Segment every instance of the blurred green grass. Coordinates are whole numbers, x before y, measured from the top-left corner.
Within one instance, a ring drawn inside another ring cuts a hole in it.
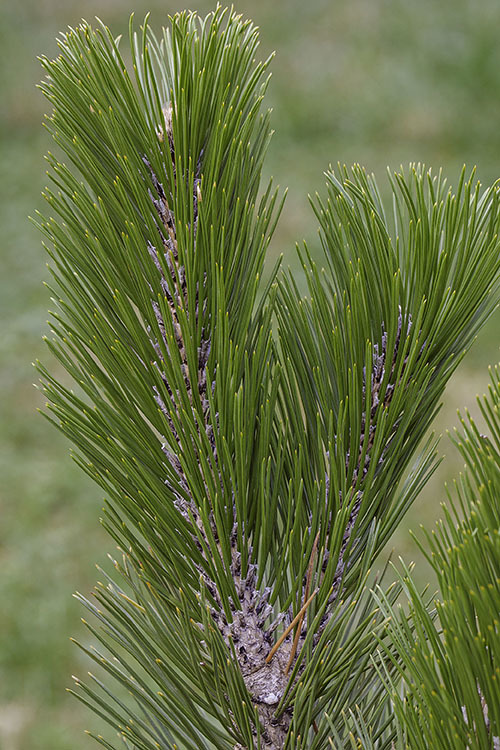
[[[0,30],[4,67],[0,85],[0,216],[2,263],[0,305],[2,325],[0,339],[0,509],[0,750],[77,750],[92,746],[82,729],[100,725],[85,709],[63,691],[73,673],[84,674],[88,666],[68,636],[87,637],[78,621],[83,613],[70,595],[76,589],[88,593],[96,579],[95,562],[102,563],[112,546],[98,524],[102,495],[68,458],[68,445],[35,411],[43,402],[33,387],[32,359],[50,360],[41,341],[50,296],[40,281],[49,279],[39,237],[26,218],[42,205],[40,193],[45,183],[43,154],[52,146],[41,126],[45,103],[34,88],[42,73],[35,56],[57,54],[55,39],[58,31],[99,14],[115,34],[126,33],[129,13],[134,10],[139,21],[149,8],[156,28],[182,4],[120,0],[82,1],[34,0],[12,3],[3,0]],[[463,163],[478,166],[478,175],[485,184],[500,176],[500,46],[497,42],[500,6],[496,0],[449,0],[409,3],[404,0],[311,0],[306,4],[293,0],[243,0],[236,8],[261,26],[262,55],[277,50],[269,96],[276,131],[269,154],[268,172],[291,191],[270,254],[282,253],[295,269],[294,244],[305,236],[313,250],[317,247],[315,225],[306,195],[323,189],[323,173],[329,163],[358,161],[375,172],[383,186],[385,167],[416,160],[440,168],[454,181]],[[455,408],[468,406],[475,412],[474,395],[487,387],[487,364],[498,361],[499,315],[494,316],[450,384],[436,428],[438,433],[456,424]],[[444,480],[456,476],[462,463],[446,437],[440,447],[448,456],[392,542],[396,553],[418,561],[419,578],[423,583],[429,574],[406,530],[438,518]],[[196,9],[206,13],[213,4],[198,2]]]

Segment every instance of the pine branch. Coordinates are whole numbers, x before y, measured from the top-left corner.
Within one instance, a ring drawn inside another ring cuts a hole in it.
[[[53,188],[45,191],[51,217],[38,217],[53,265],[55,304],[50,349],[78,386],[74,393],[39,363],[50,418],[77,446],[76,459],[107,493],[104,524],[121,551],[115,575],[95,590],[96,603],[79,597],[93,615],[88,627],[105,650],[84,649],[133,698],[130,704],[95,675],[90,686],[77,679],[77,693],[133,747],[321,749],[331,742],[349,748],[351,727],[387,748],[395,737],[385,687],[371,659],[377,636],[389,655],[386,672],[392,680],[402,663],[389,639],[383,612],[396,601],[400,588],[390,586],[378,611],[366,591],[367,571],[435,466],[435,445],[431,439],[402,488],[401,482],[436,411],[445,383],[498,299],[500,207],[497,186],[483,192],[463,175],[456,195],[419,166],[390,178],[395,214],[388,220],[374,180],[357,167],[328,175],[328,200],[314,202],[328,268],[320,273],[307,250],[301,255],[310,295],[302,300],[292,276],[275,271],[266,289],[260,288],[265,253],[281,207],[275,191],[259,188],[264,155],[270,137],[269,114],[260,115],[268,62],[256,63],[257,33],[252,24],[220,8],[202,21],[193,12],[176,15],[159,41],[145,23],[140,36],[130,26],[131,74],[108,28],[84,25],[61,36],[59,58],[42,60],[48,76],[41,88],[54,108],[47,125],[72,167],[49,155]]]
[[[408,614],[394,608],[378,590],[375,596],[389,620],[389,632],[395,651],[388,655],[389,642],[382,644],[379,667],[408,745],[414,748],[427,748],[430,742],[436,748],[500,747],[499,695],[496,676],[500,658],[497,615],[500,603],[498,584],[500,569],[500,549],[498,534],[500,527],[500,507],[498,501],[500,486],[500,424],[497,407],[500,403],[500,373],[497,368],[492,374],[492,382],[488,397],[479,402],[482,411],[490,416],[489,425],[492,429],[492,441],[479,433],[472,419],[462,420],[462,430],[455,440],[466,461],[466,474],[455,484],[456,500],[449,496],[450,508],[443,507],[444,518],[432,533],[426,532],[421,548],[437,575],[440,593],[431,603],[425,602],[405,567],[401,578],[409,604]],[[399,661],[401,665],[391,678],[384,671],[387,664]]]

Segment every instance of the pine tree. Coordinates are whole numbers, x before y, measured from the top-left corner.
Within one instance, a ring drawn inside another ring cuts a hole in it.
[[[363,726],[374,748],[390,748],[405,731],[406,714],[392,693],[407,664],[395,630],[387,626],[387,614],[409,585],[406,579],[387,584],[383,573],[374,599],[366,582],[374,561],[437,464],[435,439],[424,441],[447,381],[497,303],[500,277],[499,186],[484,190],[464,171],[455,191],[419,164],[389,176],[393,204],[385,208],[374,178],[358,166],[327,172],[327,195],[311,201],[320,225],[324,268],[319,268],[305,245],[299,253],[309,290],[303,298],[293,275],[278,264],[262,284],[265,255],[284,199],[271,185],[260,187],[263,160],[271,134],[268,111],[262,110],[270,60],[256,62],[258,39],[254,25],[219,7],[204,19],[184,11],[156,38],[146,22],[138,33],[130,23],[131,70],[107,27],[84,24],[61,35],[59,57],[41,60],[48,76],[40,87],[54,109],[46,124],[69,165],[49,153],[51,188],[47,190],[48,216],[39,216],[55,283],[50,350],[74,381],[74,390],[38,362],[49,417],[76,445],[75,460],[107,493],[103,524],[118,547],[113,574],[98,585],[91,600],[79,597],[91,614],[88,625],[98,646],[84,649],[111,679],[76,680],[76,694],[117,731],[120,740],[96,737],[103,747],[217,749],[314,749],[360,747]],[[477,726],[480,716],[467,702],[466,727]],[[408,638],[418,632],[418,617],[408,619]]]

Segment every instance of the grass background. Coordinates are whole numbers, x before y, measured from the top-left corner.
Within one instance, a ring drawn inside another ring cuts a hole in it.
[[[182,4],[120,0],[2,0],[0,30],[3,69],[0,86],[0,251],[0,361],[0,750],[78,750],[93,746],[82,730],[100,725],[87,710],[64,692],[72,673],[84,674],[88,667],[68,636],[85,637],[79,618],[82,613],[70,595],[76,589],[88,593],[96,577],[94,562],[102,562],[111,545],[98,523],[102,495],[68,458],[68,445],[34,410],[43,404],[32,384],[35,376],[30,363],[37,357],[49,361],[41,340],[50,297],[41,282],[48,277],[39,238],[26,217],[42,204],[39,196],[45,182],[43,154],[51,145],[41,123],[46,104],[34,87],[42,73],[35,56],[57,54],[55,39],[58,31],[99,14],[115,34],[126,33],[129,12],[135,10],[139,21],[150,8],[154,27],[166,23],[167,14],[182,9]],[[316,245],[316,229],[306,194],[323,189],[323,171],[330,162],[360,162],[384,180],[385,167],[416,160],[445,170],[453,183],[463,163],[477,165],[479,178],[486,184],[500,176],[500,6],[496,0],[420,0],[419,4],[402,0],[273,0],[242,0],[235,7],[261,26],[262,55],[277,50],[269,96],[276,131],[269,154],[268,172],[291,191],[270,253],[284,252],[289,263],[294,265],[294,244],[305,236],[313,249]],[[484,390],[488,381],[487,365],[498,360],[500,317],[493,317],[450,384],[436,428],[439,433],[456,424],[456,407],[474,407],[475,394]],[[415,506],[392,544],[407,560],[417,557],[407,529],[438,518],[444,480],[459,473],[461,462],[445,436],[440,449],[448,457]],[[425,581],[429,570],[418,562],[420,581]],[[213,6],[201,0],[196,9],[205,13]]]

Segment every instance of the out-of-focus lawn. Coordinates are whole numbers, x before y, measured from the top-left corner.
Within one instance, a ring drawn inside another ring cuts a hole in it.
[[[84,673],[88,667],[76,648],[69,643],[69,635],[86,638],[78,618],[83,614],[70,595],[76,589],[89,593],[96,576],[94,562],[103,562],[111,545],[98,524],[101,494],[68,458],[68,445],[34,410],[43,403],[33,387],[32,359],[50,360],[41,341],[50,295],[40,282],[48,277],[39,238],[26,217],[41,205],[40,192],[45,183],[43,154],[51,145],[40,124],[45,104],[34,87],[41,74],[36,54],[56,54],[55,37],[59,30],[99,14],[117,34],[126,31],[129,12],[135,9],[139,20],[146,11],[146,3],[118,0],[82,2],[49,0],[4,1],[1,18],[2,69],[0,99],[0,238],[1,255],[0,412],[0,750],[78,750],[92,745],[81,730],[99,725],[80,704],[63,692],[72,672]],[[455,180],[462,163],[478,164],[478,175],[486,183],[500,176],[500,6],[496,0],[446,0],[409,3],[404,0],[310,0],[306,4],[295,0],[244,0],[236,8],[261,26],[262,54],[277,50],[269,99],[274,109],[275,136],[270,150],[268,171],[291,192],[271,252],[286,252],[288,262],[295,265],[293,244],[305,236],[315,248],[315,225],[307,203],[307,193],[323,189],[322,173],[329,163],[358,161],[384,178],[385,167],[416,160],[444,169]],[[498,360],[499,316],[494,317],[450,385],[437,431],[456,424],[455,407],[474,406],[474,395],[487,387],[487,364]],[[408,560],[417,556],[406,529],[438,517],[444,479],[457,474],[461,463],[445,437],[441,448],[449,457],[416,505],[393,544]],[[159,27],[181,4],[151,2],[152,23]],[[204,13],[213,6],[201,1],[196,7]],[[420,578],[424,582],[428,571],[419,561]]]

